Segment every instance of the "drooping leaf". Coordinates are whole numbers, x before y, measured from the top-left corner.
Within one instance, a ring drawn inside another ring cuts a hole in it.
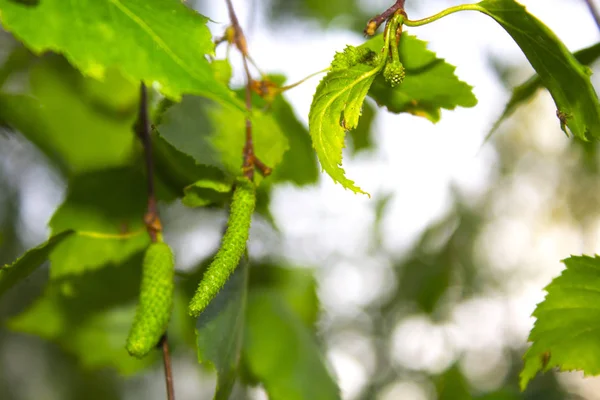
[[[130,162],[135,149],[136,139],[131,128],[136,116],[138,96],[136,87],[113,70],[108,70],[104,82],[98,82],[82,76],[61,57],[55,56],[46,56],[27,70],[25,84],[10,84],[10,78],[0,93],[0,118],[19,131],[39,148],[66,173],[73,174],[103,168],[120,166]]]
[[[231,107],[222,105],[210,100],[198,97],[186,96],[181,103],[174,105],[164,113],[161,123],[158,127],[161,136],[178,150],[189,155],[199,164],[219,168],[228,175],[231,183],[233,178],[241,175],[241,169],[243,158],[243,149],[245,142],[245,113]],[[255,109],[252,117],[253,137],[255,152],[262,162],[275,169],[282,159],[289,146],[288,141],[273,117]],[[260,174],[255,174],[256,183],[260,181]]]
[[[356,129],[350,131],[352,153],[356,154],[362,151],[370,149],[373,147],[372,131],[372,125],[375,118],[376,112],[375,108],[367,101],[364,102],[361,118]]]
[[[138,253],[121,266],[104,268],[72,278],[50,282],[43,295],[23,313],[9,320],[7,326],[12,330],[39,336],[44,339],[55,342],[78,359],[81,365],[87,368],[113,367],[122,374],[130,375],[158,360],[158,352],[142,361],[130,356],[125,348],[125,343],[131,323],[134,317],[141,275],[142,253]]]
[[[11,264],[7,264],[0,268],[0,297],[8,290],[31,274],[32,272],[43,264],[47,260],[50,253],[56,246],[75,232],[68,230],[53,236],[41,245],[29,250],[22,256]]]
[[[487,137],[490,137],[498,128],[503,121],[515,112],[518,107],[532,98],[532,97],[538,90],[544,86],[539,75],[535,74],[522,84],[514,88],[511,96],[502,114],[494,124]],[[576,52],[572,55],[583,65],[590,65],[600,57],[600,42],[594,45]]]
[[[129,169],[114,169],[79,175],[71,180],[66,199],[53,216],[49,224],[53,232],[61,232],[68,229],[72,229],[78,232],[57,245],[50,255],[51,266],[50,271],[51,278],[55,279],[68,275],[77,274],[103,267],[108,264],[119,264],[148,246],[149,239],[144,226],[143,219],[147,204],[145,180],[142,174]]]
[[[377,78],[370,89],[369,94],[380,106],[384,106],[390,111],[396,113],[404,112],[423,117],[435,123],[439,121],[442,108],[452,110],[458,106],[465,107],[472,107],[477,104],[477,100],[472,91],[472,87],[458,78],[454,73],[456,67],[437,57],[435,53],[427,49],[427,43],[405,32],[400,36],[399,47],[400,60],[405,68],[405,77],[402,83],[392,88],[381,76]],[[363,45],[373,50],[380,49],[383,45],[382,35],[378,35],[367,42]]]
[[[217,372],[217,385],[214,400],[227,400],[233,388],[236,378],[240,358],[245,319],[248,287],[248,262],[243,260],[223,289],[199,317],[196,324],[196,330],[199,362],[212,364]]]
[[[477,4],[478,10],[488,15],[497,21],[511,36],[519,46],[539,76],[543,85],[547,88],[555,101],[560,122],[565,132],[567,127],[576,136],[585,140],[600,138],[600,105],[597,94],[590,81],[591,72],[589,68],[581,65],[552,31],[541,22],[526,11],[525,7],[513,0],[485,0]]]
[[[312,332],[290,308],[286,303],[281,301],[276,291],[262,290],[256,291],[250,290],[247,319],[243,349],[245,366],[252,377],[261,382],[271,400],[333,400],[341,398],[337,385],[327,369],[325,362]]]
[[[366,193],[345,176],[345,172],[341,167],[344,144],[345,132],[357,127],[363,103],[368,91],[379,72],[380,67],[359,63],[349,68],[332,70],[322,79],[317,88],[311,106],[309,116],[309,130],[313,144],[322,167],[336,182],[356,193]]]
[[[544,301],[537,306],[533,314],[537,319],[529,337],[531,344],[524,357],[524,366],[520,378],[521,389],[524,390],[531,379],[540,371],[546,371],[557,366],[563,371],[583,371],[585,375],[600,375],[600,344],[597,333],[600,329],[600,309],[597,305],[600,300],[600,257],[573,256],[563,261],[567,268],[545,288],[548,293]]]
[[[37,54],[52,51],[64,54],[68,60],[84,74],[96,78],[104,78],[107,68],[116,67],[133,83],[143,81],[150,85],[157,82],[161,91],[169,97],[177,100],[185,93],[203,95],[243,109],[243,104],[237,100],[223,83],[217,80],[204,55],[215,52],[210,32],[206,26],[207,18],[195,12],[180,1],[174,0],[109,0],[105,1],[85,0],[74,2],[65,2],[61,0],[46,0],[30,5],[11,0],[0,0],[0,21],[5,29],[12,33]]]

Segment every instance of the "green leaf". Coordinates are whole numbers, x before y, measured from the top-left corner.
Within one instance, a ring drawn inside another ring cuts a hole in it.
[[[66,239],[56,246],[50,255],[51,266],[50,271],[51,278],[55,279],[68,275],[77,274],[103,267],[108,264],[119,264],[149,245],[149,240],[143,221],[147,203],[145,179],[142,174],[128,169],[114,169],[79,175],[71,180],[66,199],[53,216],[49,224],[53,232],[61,232],[68,229],[76,230],[77,234]]]
[[[549,90],[556,104],[557,110],[563,117],[565,124],[573,134],[581,139],[600,138],[600,103],[590,80],[591,70],[579,63],[566,47],[550,29],[526,11],[525,7],[513,0],[485,0],[477,4],[477,9],[495,19],[511,36],[519,46],[539,76],[543,85]],[[567,132],[563,125],[563,131]]]
[[[214,182],[215,185],[223,185],[232,183],[232,179],[227,177],[219,168],[202,165],[198,165],[191,156],[183,153],[174,147],[155,131],[152,135],[153,152],[155,165],[155,177],[165,191],[166,197],[161,196],[161,200],[168,200],[172,197],[179,197],[184,196],[185,188],[193,184],[198,181],[203,181]]]
[[[288,306],[305,324],[308,328],[314,328],[318,318],[319,308],[319,301],[317,295],[317,286],[313,270],[306,268],[281,267],[271,264],[261,264],[253,266],[250,278],[250,285],[253,291],[268,290],[273,290],[277,292],[278,298]]]
[[[198,352],[198,360],[202,363],[207,362],[213,365],[217,371],[217,386],[214,400],[228,400],[237,376],[243,336],[246,309],[248,286],[248,261],[242,260],[240,265],[221,291],[209,305],[197,320],[196,328]]]
[[[245,113],[231,107],[219,104],[211,100],[190,96],[185,96],[181,103],[174,105],[164,113],[161,123],[158,128],[161,136],[174,147],[180,151],[189,155],[199,164],[218,168],[228,174],[231,183],[234,177],[241,175],[241,167],[243,159],[243,149],[245,142]],[[273,117],[257,110],[253,114],[252,120],[255,154],[267,165],[272,168],[277,168],[289,146],[288,141]],[[260,180],[260,174],[255,175],[257,184]]]
[[[217,80],[205,56],[215,51],[210,32],[206,26],[207,18],[195,12],[180,1],[150,0],[80,0],[76,2],[67,2],[60,0],[45,0],[31,6],[12,0],[0,0],[0,21],[5,29],[12,33],[37,54],[52,51],[63,53],[69,61],[85,75],[100,79],[104,78],[108,68],[115,66],[132,82],[143,81],[150,85],[157,82],[163,94],[178,101],[183,93],[197,94],[230,104],[242,110],[244,105],[235,99],[227,86]]]
[[[185,195],[182,200],[183,204],[189,207],[203,207],[212,204],[217,204],[224,203],[230,197],[230,193],[232,189],[232,184],[218,180],[202,179],[188,186],[184,190]]]
[[[470,400],[473,398],[470,393],[468,384],[457,365],[447,370],[444,374],[437,378],[436,382],[437,396],[437,400]]]
[[[545,289],[548,293],[544,301],[537,306],[533,314],[537,319],[529,337],[531,344],[524,357],[525,364],[520,376],[521,390],[525,389],[529,381],[540,371],[546,371],[557,366],[563,371],[581,370],[586,375],[600,375],[600,342],[597,337],[600,326],[600,308],[596,305],[600,300],[600,257],[572,256],[564,261],[566,268],[559,277],[554,279]]]
[[[363,105],[362,115],[358,125],[355,130],[350,131],[352,146],[352,154],[356,154],[362,151],[373,148],[372,129],[372,125],[376,115],[376,110],[369,102],[365,102]]]
[[[108,70],[103,83],[82,76],[61,57],[55,56],[48,56],[31,66],[25,75],[27,84],[16,92],[0,92],[0,118],[19,131],[39,148],[63,170],[69,174],[73,174],[101,168],[114,167],[129,163],[135,151],[136,139],[131,127],[135,120],[138,100],[138,89],[113,70]],[[16,85],[5,85],[12,88]]]
[[[42,296],[23,313],[9,320],[7,324],[8,328],[15,331],[39,336],[58,344],[64,349],[75,356],[83,367],[90,368],[113,367],[122,374],[130,375],[157,361],[158,352],[142,361],[129,355],[124,346],[135,312],[141,274],[142,253],[138,253],[119,267],[108,267],[73,278],[51,282]]]
[[[312,332],[279,296],[276,291],[263,290],[251,291],[249,298],[247,320],[243,351],[246,367],[251,375],[262,383],[270,400],[320,400],[341,399],[339,389],[330,374]]]
[[[489,138],[498,128],[503,121],[515,112],[516,109],[522,104],[528,101],[540,88],[544,87],[539,75],[535,74],[522,84],[514,88],[511,97],[502,114],[494,124],[487,136]],[[600,43],[597,44],[573,53],[573,56],[583,65],[590,65],[600,57]]]
[[[309,130],[313,144],[322,167],[336,182],[356,193],[368,194],[363,191],[345,176],[345,172],[340,166],[342,162],[342,151],[344,144],[345,132],[356,128],[361,112],[363,102],[371,85],[381,68],[359,63],[347,69],[333,70],[326,75],[319,84],[314,95],[309,114]]]
[[[401,35],[399,43],[399,53],[400,59],[405,69],[405,77],[402,83],[392,88],[381,76],[377,78],[370,89],[369,94],[380,106],[384,106],[390,111],[396,113],[404,112],[423,117],[435,123],[440,120],[442,108],[452,110],[458,106],[465,107],[474,107],[478,102],[472,91],[472,87],[458,78],[455,74],[455,67],[444,60],[436,57],[435,53],[427,49],[427,43],[405,33]],[[382,35],[378,35],[363,45],[373,50],[380,49],[383,45]]]
[[[289,145],[289,150],[285,152],[280,165],[273,171],[273,180],[277,182],[288,181],[300,186],[312,184],[318,180],[319,174],[317,159],[311,143],[311,138],[305,125],[299,121],[291,106],[283,96],[277,96],[271,104],[268,111],[275,119],[288,139]]]
[[[0,268],[0,297],[8,290],[21,281],[29,276],[32,272],[43,264],[47,260],[50,253],[55,247],[74,233],[73,231],[65,231],[51,237],[44,243],[34,248],[29,250],[22,256],[11,264],[7,264]]]

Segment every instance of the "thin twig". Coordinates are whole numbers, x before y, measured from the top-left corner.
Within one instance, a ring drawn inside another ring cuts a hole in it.
[[[381,24],[387,20],[399,10],[404,10],[405,0],[396,0],[395,4],[394,4],[382,13],[374,17],[368,21],[367,26],[364,31],[365,36],[373,36]]]
[[[161,344],[163,356],[164,369],[165,373],[165,380],[167,391],[167,400],[175,400],[174,386],[173,381],[172,367],[171,362],[170,351],[166,332],[161,339]]]
[[[595,21],[598,28],[600,29],[600,13],[597,7],[594,2],[594,0],[585,0],[586,3]]]
[[[154,185],[154,167],[152,150],[151,131],[148,111],[147,90],[145,84],[141,82],[140,91],[140,103],[137,123],[136,124],[136,132],[142,143],[144,151],[145,162],[147,178],[147,184],[148,200],[147,211],[144,220],[147,230],[152,242],[158,241],[158,234],[162,231],[162,227],[158,211]]]
[[[148,110],[148,99],[146,85],[142,82],[140,86],[140,101],[138,117],[135,128],[136,133],[141,141],[143,146],[147,178],[147,190],[148,198],[147,209],[144,220],[148,234],[152,242],[159,241],[162,230],[162,226],[159,215],[157,205],[154,182],[154,166],[152,148],[151,129]],[[159,344],[162,348],[167,395],[167,400],[175,400],[171,363],[167,335],[165,332]]]
[[[236,14],[231,0],[226,0],[227,6],[232,27],[234,31],[234,35],[233,42],[240,52],[242,56],[244,69],[246,77],[245,94],[245,101],[248,112],[245,121],[245,145],[243,151],[243,158],[242,169],[244,174],[249,180],[253,180],[254,176],[254,168],[258,168],[262,175],[269,175],[272,170],[268,167],[257,158],[254,152],[251,115],[252,107],[252,83],[253,81],[249,66],[249,59],[252,61],[249,55],[245,36]]]

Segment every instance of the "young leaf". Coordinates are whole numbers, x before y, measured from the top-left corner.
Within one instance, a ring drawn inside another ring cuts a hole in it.
[[[61,169],[68,175],[84,172],[101,168],[117,167],[129,163],[135,150],[136,140],[131,128],[135,119],[138,100],[138,89],[113,70],[108,70],[104,82],[100,82],[84,77],[61,57],[52,55],[43,58],[34,64],[25,72],[16,76],[25,77],[25,84],[21,91],[0,92],[0,118],[19,131],[49,157]]]
[[[49,255],[56,246],[74,233],[72,230],[67,230],[51,237],[44,243],[34,248],[29,250],[22,256],[11,264],[7,264],[0,268],[0,297],[8,290],[31,274],[36,269],[42,265],[47,260]]]
[[[143,175],[129,169],[112,169],[79,175],[71,180],[65,201],[56,211],[49,224],[53,232],[61,232],[68,229],[72,229],[78,232],[57,245],[50,255],[50,277],[56,279],[103,267],[109,263],[119,264],[148,246],[149,240],[144,228],[143,219],[147,204],[145,181]]]
[[[223,287],[239,263],[246,249],[246,243],[248,239],[252,216],[256,203],[256,188],[252,182],[245,178],[238,178],[231,203],[227,228],[220,247],[211,264],[203,276],[196,292],[190,302],[189,309],[190,315],[196,317],[200,315]]]
[[[142,280],[140,288],[140,298],[136,313],[126,344],[129,354],[141,359],[157,346],[168,325],[173,305],[174,287],[174,260],[172,251],[166,243],[151,243],[145,253],[142,269]]]
[[[123,74],[133,82],[158,83],[161,91],[167,96],[177,100],[186,92],[201,95],[226,103],[243,110],[243,104],[235,98],[226,86],[216,79],[204,55],[215,52],[210,32],[206,26],[207,18],[197,13],[178,0],[112,0],[108,1],[82,0],[75,2],[67,2],[60,0],[46,0],[30,5],[11,0],[0,0],[0,21],[5,29],[12,33],[37,54],[52,51],[63,53],[70,62],[86,75],[102,79],[108,67],[118,66]]]
[[[350,131],[352,154],[356,154],[373,148],[372,128],[376,113],[375,107],[367,101],[363,104],[362,116],[356,129]]]
[[[361,113],[362,105],[369,89],[381,68],[382,67],[359,63],[349,68],[332,70],[322,79],[317,88],[311,106],[309,116],[309,131],[322,168],[337,182],[356,193],[368,194],[363,191],[345,176],[345,172],[340,166],[342,162],[342,151],[344,144],[345,132],[356,128]]]
[[[327,369],[325,362],[312,332],[278,295],[276,291],[261,290],[250,293],[243,351],[246,367],[251,375],[262,383],[270,400],[336,400],[341,398],[338,387]]]
[[[477,100],[472,91],[472,87],[459,79],[454,73],[456,68],[444,60],[436,57],[435,53],[427,49],[427,43],[416,38],[404,32],[400,37],[399,46],[399,56],[405,70],[405,77],[401,84],[391,87],[385,80],[383,76],[378,77],[373,84],[368,94],[380,105],[395,113],[405,112],[426,118],[434,123],[439,121],[442,108],[452,110],[458,106],[465,107],[473,107],[477,104]],[[381,34],[367,41],[364,46],[374,50],[383,47],[383,39]]]
[[[232,178],[240,176],[243,157],[243,149],[245,142],[245,113],[230,107],[219,104],[213,101],[198,97],[186,96],[180,103],[173,106],[165,112],[158,128],[161,136],[174,147],[180,151],[191,156],[199,164],[215,167],[222,170]],[[285,152],[289,147],[287,139],[273,117],[255,109],[252,117],[253,139],[256,154],[265,164],[274,169],[281,161]],[[255,175],[257,184],[260,180],[260,174]]]
[[[229,399],[237,374],[241,351],[246,311],[249,267],[246,261],[242,260],[236,271],[216,297],[199,317],[196,324],[198,358],[199,362],[212,364],[217,372],[217,385],[214,400],[225,400]]]
[[[512,37],[524,53],[540,77],[541,81],[551,94],[555,102],[563,130],[567,132],[565,126],[576,136],[582,139],[600,138],[600,104],[596,93],[590,81],[590,72],[589,68],[582,66],[550,29],[526,11],[525,7],[513,0],[485,0],[477,4],[477,8],[497,21]]]
[[[498,128],[502,122],[512,114],[518,107],[520,105],[528,101],[538,90],[544,86],[539,75],[535,74],[522,84],[513,89],[511,97],[502,114],[494,124],[487,137],[490,137]],[[597,44],[573,53],[574,58],[583,65],[590,65],[600,57],[600,43]]]
[[[554,279],[545,289],[548,293],[544,301],[537,306],[533,314],[537,319],[529,337],[532,344],[524,356],[524,367],[520,376],[521,390],[525,389],[529,381],[540,371],[546,371],[556,366],[564,371],[581,370],[586,375],[600,375],[600,344],[597,333],[600,329],[600,309],[597,305],[600,300],[600,257],[572,256],[564,261],[566,268],[559,277]]]

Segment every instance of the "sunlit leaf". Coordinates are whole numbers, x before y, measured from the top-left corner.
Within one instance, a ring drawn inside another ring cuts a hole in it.
[[[28,251],[18,259],[11,264],[7,264],[0,268],[0,297],[8,290],[21,281],[29,276],[32,272],[43,264],[47,260],[50,253],[55,247],[75,232],[68,230],[55,235],[42,244]]]
[[[404,112],[423,117],[433,122],[439,122],[441,115],[441,109],[454,109],[458,106],[465,107],[472,107],[477,104],[477,100],[472,91],[472,87],[458,78],[455,74],[455,67],[444,60],[437,57],[435,53],[427,49],[427,43],[405,33],[401,36],[399,44],[399,55],[405,69],[405,77],[402,83],[392,88],[381,76],[377,77],[368,94],[381,106],[385,106],[389,111],[396,113]],[[378,35],[363,45],[373,50],[381,49],[383,42],[382,35]]]
[[[82,76],[59,56],[44,57],[44,58],[30,67],[26,74],[16,75],[14,84],[9,79],[0,95],[0,118],[19,131],[39,148],[64,171],[70,174],[102,168],[119,166],[129,163],[134,153],[136,140],[131,128],[135,119],[138,100],[138,89],[113,70],[108,70],[104,82],[98,82]]]
[[[600,308],[596,305],[600,300],[600,257],[573,256],[563,261],[566,266],[560,277],[554,279],[545,289],[548,293],[544,301],[537,306],[533,314],[537,319],[529,337],[531,344],[524,357],[525,364],[520,377],[521,389],[525,389],[530,380],[540,371],[546,371],[557,366],[563,371],[583,371],[585,375],[600,375],[600,344],[597,333],[600,329]]]
[[[215,52],[210,32],[206,26],[207,18],[197,13],[178,0],[80,0],[76,2],[67,2],[60,0],[46,0],[31,4],[10,0],[0,0],[0,21],[5,29],[12,33],[32,50],[39,54],[49,51],[63,53],[70,62],[86,75],[102,79],[109,67],[118,67],[123,74],[133,82],[145,81],[148,85],[157,82],[162,92],[173,99],[179,99],[183,93],[198,94],[222,101],[243,109],[243,104],[237,101],[226,86],[217,80],[204,55]]]
[[[373,105],[372,106],[367,100],[363,105],[362,114],[356,129],[350,131],[352,153],[356,154],[362,151],[372,149],[374,145],[372,134],[373,122],[375,118],[376,111]]]
[[[513,0],[484,0],[477,5],[480,10],[495,19],[511,36],[520,47],[539,76],[543,85],[547,88],[555,101],[561,125],[566,125],[573,134],[582,139],[600,138],[600,105],[597,94],[590,81],[591,70],[580,64],[550,29],[526,11],[525,7]]]
[[[330,71],[322,80],[318,86],[314,96],[309,115],[309,131],[322,168],[337,182],[356,193],[366,193],[345,176],[345,172],[341,167],[344,144],[345,132],[356,128],[361,114],[362,105],[369,89],[379,72],[379,68],[360,63],[349,68]]]
[[[240,176],[243,159],[243,149],[245,142],[245,113],[231,107],[221,105],[209,100],[198,97],[186,96],[181,103],[174,105],[164,113],[161,123],[158,127],[161,136],[174,147],[180,151],[189,155],[199,164],[218,168],[228,174],[231,183],[235,176]],[[253,114],[252,120],[254,149],[256,154],[262,162],[272,168],[277,168],[289,146],[288,141],[273,117],[257,110]],[[260,174],[256,174],[255,179],[260,182]]]
[[[544,86],[539,75],[535,74],[522,84],[514,88],[511,97],[502,114],[496,122],[488,134],[488,137],[492,135],[498,128],[504,120],[514,113],[517,108],[524,103],[530,100],[537,91]],[[590,65],[600,57],[600,43],[597,44],[573,53],[574,57],[583,65]]]

